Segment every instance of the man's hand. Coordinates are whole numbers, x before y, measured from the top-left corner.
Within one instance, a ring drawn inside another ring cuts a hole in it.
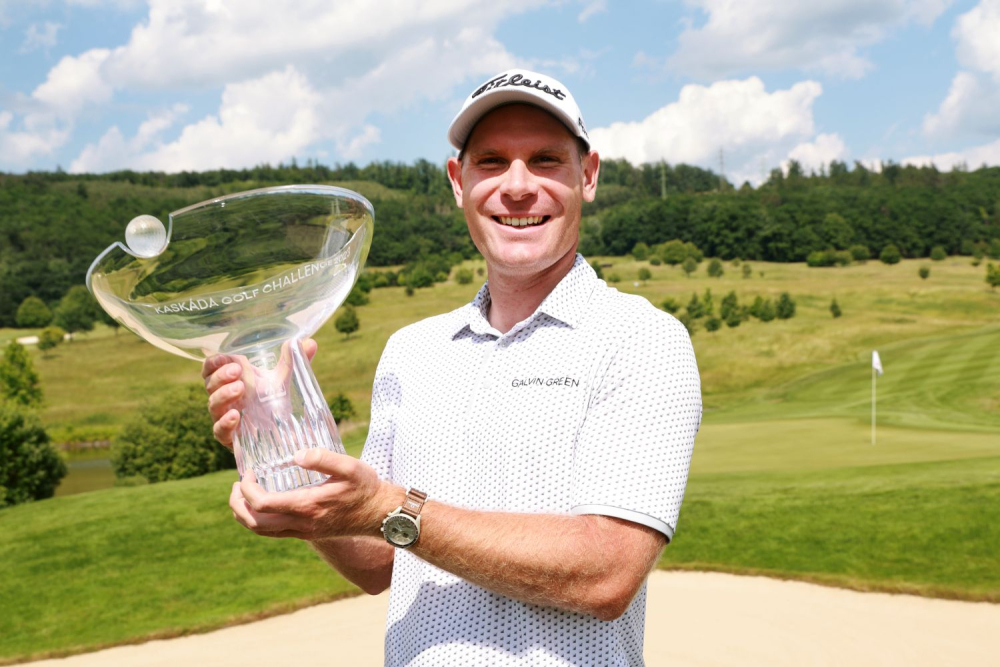
[[[266,492],[249,473],[241,482],[234,483],[230,499],[230,506],[237,521],[257,534],[273,537],[292,537],[313,541],[336,537],[366,536],[377,537],[383,517],[404,502],[405,490],[380,480],[372,467],[350,456],[319,449],[297,451],[293,461],[304,468],[329,475],[329,479],[321,485],[286,492]]]
[[[209,397],[209,411],[214,421],[213,428],[214,437],[225,446],[231,448],[234,435],[239,425],[240,415],[238,407],[245,391],[245,385],[242,379],[244,373],[254,371],[245,356],[219,354],[209,358],[203,363],[202,374]],[[313,339],[302,340],[302,348],[310,362],[317,352],[317,344]]]

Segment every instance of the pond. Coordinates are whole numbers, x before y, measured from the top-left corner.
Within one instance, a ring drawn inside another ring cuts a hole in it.
[[[81,460],[75,460],[67,462],[68,472],[55,492],[57,497],[77,494],[100,489],[110,488],[114,486],[115,477],[108,458],[89,458]]]

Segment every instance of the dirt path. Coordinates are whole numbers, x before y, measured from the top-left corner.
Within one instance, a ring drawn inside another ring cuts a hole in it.
[[[707,666],[720,665],[840,665],[971,666],[1000,664],[1000,605],[934,600],[910,596],[854,592],[802,583],[711,573],[656,572],[650,578],[646,633],[646,659],[648,667],[687,665]],[[312,666],[381,664],[383,631],[388,595],[348,599],[305,609],[291,614],[205,634],[112,649],[63,659],[31,663],[36,666],[67,667],[173,667],[179,664],[203,667],[242,667],[248,664]]]

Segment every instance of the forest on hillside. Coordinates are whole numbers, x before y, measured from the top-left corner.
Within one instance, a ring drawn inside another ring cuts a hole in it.
[[[584,207],[580,250],[586,255],[624,255],[640,243],[653,246],[675,239],[695,244],[706,256],[783,262],[804,261],[812,252],[864,246],[876,257],[886,245],[896,245],[904,257],[923,257],[939,245],[950,254],[1000,254],[1000,167],[942,172],[934,168],[885,164],[880,172],[836,161],[817,173],[806,174],[794,161],[786,172],[775,169],[767,182],[754,189],[747,183],[737,188],[714,172],[687,165],[649,164],[634,166],[623,160],[602,161],[597,199]],[[125,224],[138,214],[151,214],[165,220],[169,212],[215,196],[260,187],[296,183],[337,184],[360,192],[371,200],[376,210],[376,231],[369,258],[370,266],[413,265],[434,256],[451,264],[476,254],[460,211],[456,209],[443,166],[420,160],[413,164],[378,162],[361,167],[352,164],[329,167],[313,162],[235,170],[167,173],[122,171],[92,176],[60,172],[0,173],[0,327],[13,326],[16,310],[29,295],[53,305],[74,285],[80,285],[93,258],[111,243],[122,239]]]

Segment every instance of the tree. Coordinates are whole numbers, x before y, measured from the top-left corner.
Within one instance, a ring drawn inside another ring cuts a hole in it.
[[[721,318],[728,323],[729,320],[734,314],[739,316],[739,307],[738,298],[735,291],[731,291],[720,301],[720,309],[719,313]]]
[[[347,305],[339,316],[335,319],[335,327],[338,332],[345,334],[345,338],[350,337],[350,335],[358,330],[360,326],[359,318],[354,308],[349,305]]]
[[[44,353],[58,346],[64,339],[65,333],[61,328],[54,326],[44,328],[39,334],[37,348]]]
[[[661,254],[663,261],[670,265],[676,265],[682,263],[689,255],[684,243],[679,240],[675,239],[664,243]]]
[[[706,319],[705,324],[705,329],[710,332],[714,332],[721,328],[722,323],[720,319],[716,317],[711,317]]]
[[[76,332],[92,330],[96,319],[98,306],[86,287],[77,285],[70,288],[60,301],[54,313],[53,322],[72,336]]]
[[[344,303],[356,307],[366,305],[370,302],[370,300],[367,294],[360,286],[361,285],[356,283],[346,298]]]
[[[344,419],[348,419],[355,416],[356,412],[352,402],[344,393],[340,392],[329,401],[329,407],[334,419],[337,424],[341,423]]]
[[[744,263],[742,267],[742,275],[743,279],[747,279],[751,278],[753,270],[750,264]]]
[[[15,318],[17,326],[21,328],[37,328],[47,326],[52,320],[53,315],[51,311],[42,300],[34,296],[29,296],[22,302],[17,311]]]
[[[996,287],[1000,285],[1000,266],[996,266],[989,262],[987,269],[986,281],[995,292]]]
[[[925,279],[925,280],[929,277],[930,273],[930,268],[925,266],[919,267],[918,274],[921,279]]]
[[[899,249],[893,244],[889,244],[884,247],[880,254],[880,261],[888,265],[892,265],[900,262],[901,256]]]
[[[36,407],[41,405],[42,399],[42,392],[38,375],[28,354],[27,349],[16,341],[12,341],[7,345],[0,360],[0,398],[28,407]]]
[[[775,308],[771,299],[762,299],[761,303],[757,311],[757,318],[763,322],[772,321],[775,317]]]
[[[943,246],[938,245],[933,247],[930,253],[930,258],[935,261],[941,261],[947,258],[947,254]]]
[[[780,319],[789,319],[794,317],[796,309],[795,303],[788,292],[783,292],[780,296],[776,308],[776,316]]]
[[[457,284],[464,285],[472,283],[474,277],[473,272],[467,268],[463,268],[459,269],[455,272],[455,280]]]
[[[118,479],[140,478],[151,483],[195,477],[215,471],[235,468],[235,459],[228,450],[216,442],[212,434],[212,418],[205,409],[204,387],[197,385],[179,387],[160,400],[143,406],[125,426],[112,444],[111,465]]]
[[[683,270],[689,278],[693,272],[697,270],[697,263],[692,257],[688,257],[683,260],[682,267]]]
[[[652,275],[651,271],[645,267],[641,267],[638,272],[638,279],[643,282],[647,281],[651,279]]]
[[[649,246],[643,242],[636,243],[631,252],[632,256],[639,261],[643,261],[648,258],[650,251]]]
[[[696,293],[693,293],[691,299],[686,307],[686,311],[688,316],[693,319],[697,319],[702,317],[706,314],[703,303]]]
[[[830,304],[830,311],[833,318],[837,318],[841,317],[842,313],[841,309],[835,297]]]
[[[848,250],[853,260],[859,262],[864,262],[871,258],[871,254],[869,248],[863,245],[852,245]]]
[[[722,262],[717,258],[713,258],[709,263],[707,268],[707,272],[710,277],[717,278],[721,277],[724,273],[724,268]]]
[[[678,301],[671,297],[667,297],[661,304],[661,308],[667,312],[672,314],[676,313],[680,309],[680,305]]]
[[[607,280],[608,282],[616,284],[622,280],[619,274],[615,272],[613,272],[607,276]]]
[[[590,264],[600,280],[604,278],[603,272],[597,260],[593,260]]]
[[[52,497],[57,486],[67,472],[66,465],[50,443],[50,439],[35,415],[22,406],[0,401],[0,507]]]

